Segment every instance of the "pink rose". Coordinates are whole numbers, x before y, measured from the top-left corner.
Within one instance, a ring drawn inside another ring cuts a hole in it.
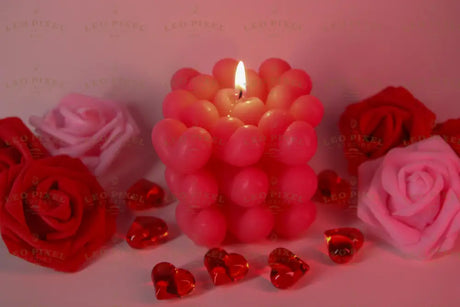
[[[359,169],[359,188],[358,213],[359,218],[375,228],[382,237],[405,253],[420,258],[431,258],[435,253],[450,250],[453,246],[460,230],[460,159],[445,141],[440,136],[435,136],[404,148],[395,148],[388,152],[384,157],[363,163]]]
[[[114,102],[79,94],[69,94],[62,99],[58,105],[43,117],[31,116],[29,120],[41,137],[42,142],[52,155],[68,155],[81,159],[86,166],[96,175],[100,175],[105,172],[120,151],[130,139],[139,133],[138,127],[126,108]]]

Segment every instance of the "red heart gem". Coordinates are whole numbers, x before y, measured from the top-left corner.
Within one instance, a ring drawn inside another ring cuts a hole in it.
[[[126,236],[127,243],[132,247],[138,249],[142,249],[156,244],[160,241],[167,237],[168,233],[168,227],[166,223],[161,219],[155,217],[149,216],[138,216],[133,223],[130,228]]]
[[[165,262],[160,263],[156,264],[151,273],[152,280],[154,284],[156,297],[160,300],[166,299],[170,299],[184,296],[189,294],[195,287],[196,282],[194,276],[188,271],[183,269],[177,268],[173,265],[169,263]]]
[[[224,249],[218,248],[214,248],[209,250],[206,254],[204,258],[204,263],[210,275],[212,280],[215,285],[220,285],[228,283],[237,281],[243,278],[247,275],[249,268],[248,262],[243,256],[239,254],[233,253],[228,254]]]
[[[157,184],[145,179],[140,179],[128,189],[127,193],[126,202],[129,208],[133,210],[140,210],[149,209],[156,206],[163,204],[165,194],[162,188]]]
[[[325,235],[327,243],[329,257],[335,262],[339,264],[347,263],[352,259],[354,254],[361,248],[364,242],[364,237],[360,230],[353,228],[338,228],[325,231]]]
[[[343,179],[337,175],[337,173],[332,170],[325,170],[318,174],[318,187],[315,195],[313,199],[318,202],[328,204],[333,204],[343,208],[348,208],[351,195],[351,186],[348,181]]]
[[[285,248],[277,248],[270,253],[268,261],[271,268],[271,275],[270,273],[271,282],[274,286],[281,289],[285,289],[291,286],[297,282],[309,269],[309,265],[293,253]]]

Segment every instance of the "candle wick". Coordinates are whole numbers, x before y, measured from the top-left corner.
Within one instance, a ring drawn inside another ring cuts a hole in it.
[[[241,89],[239,90],[238,99],[241,99],[243,95],[243,91]]]

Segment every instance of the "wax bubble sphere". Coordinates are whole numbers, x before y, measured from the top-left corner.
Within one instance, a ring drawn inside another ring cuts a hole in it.
[[[211,75],[201,73],[191,68],[184,68],[176,71],[171,80],[172,91],[165,97],[163,104],[164,119],[156,124],[152,132],[152,141],[157,154],[166,166],[165,177],[171,191],[179,201],[176,210],[176,220],[182,231],[198,245],[219,246],[227,236],[243,242],[253,242],[262,240],[272,234],[285,238],[294,238],[304,233],[315,219],[316,209],[311,199],[317,189],[317,177],[307,163],[313,156],[317,147],[317,137],[314,129],[321,121],[324,111],[322,103],[311,94],[312,84],[309,75],[302,70],[293,68],[284,60],[273,58],[263,61],[258,72],[246,68],[246,91],[235,90],[235,74],[238,62],[228,58],[216,62]]]

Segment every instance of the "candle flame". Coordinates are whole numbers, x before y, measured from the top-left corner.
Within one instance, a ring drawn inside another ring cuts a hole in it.
[[[238,97],[241,98],[244,94],[246,91],[246,78],[245,69],[244,65],[242,61],[239,61],[236,71],[235,76],[235,89],[238,90]]]

